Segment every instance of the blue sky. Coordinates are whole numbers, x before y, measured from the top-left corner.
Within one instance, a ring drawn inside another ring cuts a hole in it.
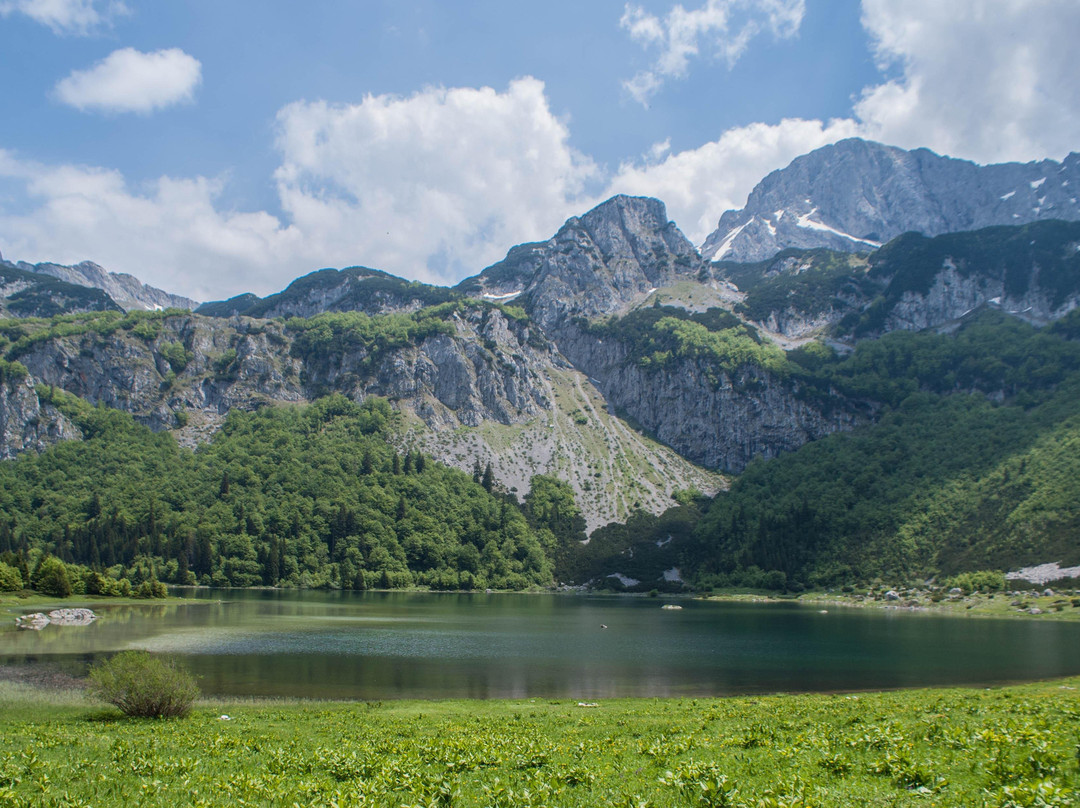
[[[1063,157],[1080,143],[1080,80],[1069,55],[1080,31],[1080,5],[1073,0],[688,0],[683,6],[666,2],[514,3],[474,0],[456,2],[145,2],[130,0],[0,0],[0,253],[13,260],[93,261],[167,289],[207,300],[250,290],[266,295],[313,268],[362,264],[418,279],[448,284],[482,269],[516,243],[548,237],[567,218],[618,192],[657,195],[686,234],[699,244],[727,208],[740,207],[755,181],[802,153],[852,134],[986,162]]]

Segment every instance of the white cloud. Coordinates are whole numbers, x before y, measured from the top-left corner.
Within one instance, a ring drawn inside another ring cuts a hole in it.
[[[276,291],[299,275],[319,267],[364,264],[407,277],[443,283],[453,282],[502,258],[513,243],[550,236],[566,218],[587,208],[583,186],[597,171],[591,162],[569,148],[567,126],[550,112],[541,81],[526,78],[513,82],[504,93],[489,89],[430,89],[409,97],[371,96],[356,105],[293,103],[279,112],[281,164],[276,177],[286,223],[265,212],[241,213],[219,210],[220,180],[162,178],[144,187],[132,188],[118,172],[78,166],[41,166],[0,150],[0,176],[21,185],[36,207],[17,215],[0,211],[0,251],[13,260],[74,262],[89,258],[114,271],[130,272],[149,284],[204,300],[249,291],[265,294]]]
[[[290,104],[279,113],[279,146],[284,160],[276,175],[282,206],[305,235],[342,261],[362,262],[442,283],[473,272],[502,257],[513,243],[549,236],[574,209],[596,167],[568,146],[568,127],[550,112],[541,81],[527,77],[512,82],[504,93],[488,88],[428,89],[409,97],[367,96],[360,104],[331,106],[323,102]]]
[[[83,111],[148,113],[157,109],[192,100],[196,88],[201,80],[201,62],[177,48],[144,53],[129,47],[115,51],[87,70],[74,71],[56,84],[55,94],[59,101]]]
[[[622,164],[608,187],[608,194],[620,193],[654,196],[666,202],[669,215],[692,241],[699,244],[715,229],[717,220],[723,211],[742,207],[752,187],[771,171],[786,165],[795,157],[838,140],[859,134],[857,123],[845,119],[824,123],[815,120],[785,119],[775,126],[759,123],[726,131],[718,140],[693,149],[671,154],[661,162],[650,164]]]
[[[5,17],[15,13],[20,13],[33,19],[37,22],[46,25],[59,34],[87,34],[102,26],[107,25],[116,17],[130,13],[126,5],[118,0],[110,0],[102,4],[94,0],[6,0],[0,3],[0,15]]]
[[[707,0],[704,6],[688,11],[681,5],[675,5],[662,20],[641,7],[627,3],[619,25],[629,32],[630,37],[648,49],[659,49],[659,55],[651,68],[640,72],[623,85],[634,99],[643,104],[669,79],[685,77],[691,58],[698,57],[703,48],[709,56],[723,60],[730,68],[746,50],[750,41],[766,27],[777,38],[792,37],[798,32],[805,12],[805,0]]]
[[[219,210],[215,205],[222,183],[201,177],[190,179],[161,178],[143,188],[131,189],[119,172],[83,166],[47,166],[19,159],[16,155],[0,150],[0,177],[20,182],[37,207],[23,214],[13,214],[0,210],[0,243],[4,256],[12,260],[76,262],[90,258],[112,271],[128,272],[151,284],[201,300],[252,289],[268,291],[313,266],[288,262],[303,252],[302,236],[267,213],[238,213]],[[286,278],[273,275],[271,268],[294,273]]]
[[[900,77],[866,90],[853,109],[869,136],[907,148],[926,146],[940,152],[985,162],[1061,157],[1080,146],[1080,72],[1076,67],[1075,44],[1080,28],[1080,2],[1068,0],[862,0],[862,22],[872,37],[878,62],[900,68]]]

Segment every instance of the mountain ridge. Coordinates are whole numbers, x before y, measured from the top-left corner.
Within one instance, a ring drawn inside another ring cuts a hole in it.
[[[867,252],[910,230],[929,236],[1054,218],[1070,220],[1080,219],[1080,153],[1070,153],[1061,163],[1051,160],[983,165],[939,155],[925,148],[910,151],[851,137],[796,158],[787,167],[773,171],[753,188],[743,209],[724,212],[716,229],[702,244],[701,253],[707,260],[763,261],[789,247],[808,248],[822,247],[849,252]]]

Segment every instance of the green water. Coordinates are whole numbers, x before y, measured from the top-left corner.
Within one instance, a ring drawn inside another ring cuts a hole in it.
[[[828,613],[792,604],[740,604],[681,601],[682,610],[662,610],[663,599],[496,594],[352,593],[202,590],[197,603],[96,607],[102,618],[88,627],[48,627],[41,632],[15,631],[6,614],[0,634],[0,664],[45,663],[80,673],[95,659],[121,649],[138,648],[174,655],[196,674],[207,694],[343,698],[468,698],[678,696],[872,689],[948,684],[987,685],[1080,673],[1080,624],[938,617],[909,613],[830,608]]]

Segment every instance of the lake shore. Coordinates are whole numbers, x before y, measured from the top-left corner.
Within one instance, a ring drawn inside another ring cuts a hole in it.
[[[1073,594],[1055,593],[1049,596],[1038,592],[1025,592],[1019,595],[1004,593],[973,593],[966,595],[947,595],[935,601],[928,592],[890,599],[880,592],[870,594],[865,590],[860,593],[813,592],[790,596],[779,596],[772,594],[718,593],[702,596],[704,600],[720,602],[781,603],[796,603],[808,606],[888,610],[961,617],[1080,621],[1080,598]]]

